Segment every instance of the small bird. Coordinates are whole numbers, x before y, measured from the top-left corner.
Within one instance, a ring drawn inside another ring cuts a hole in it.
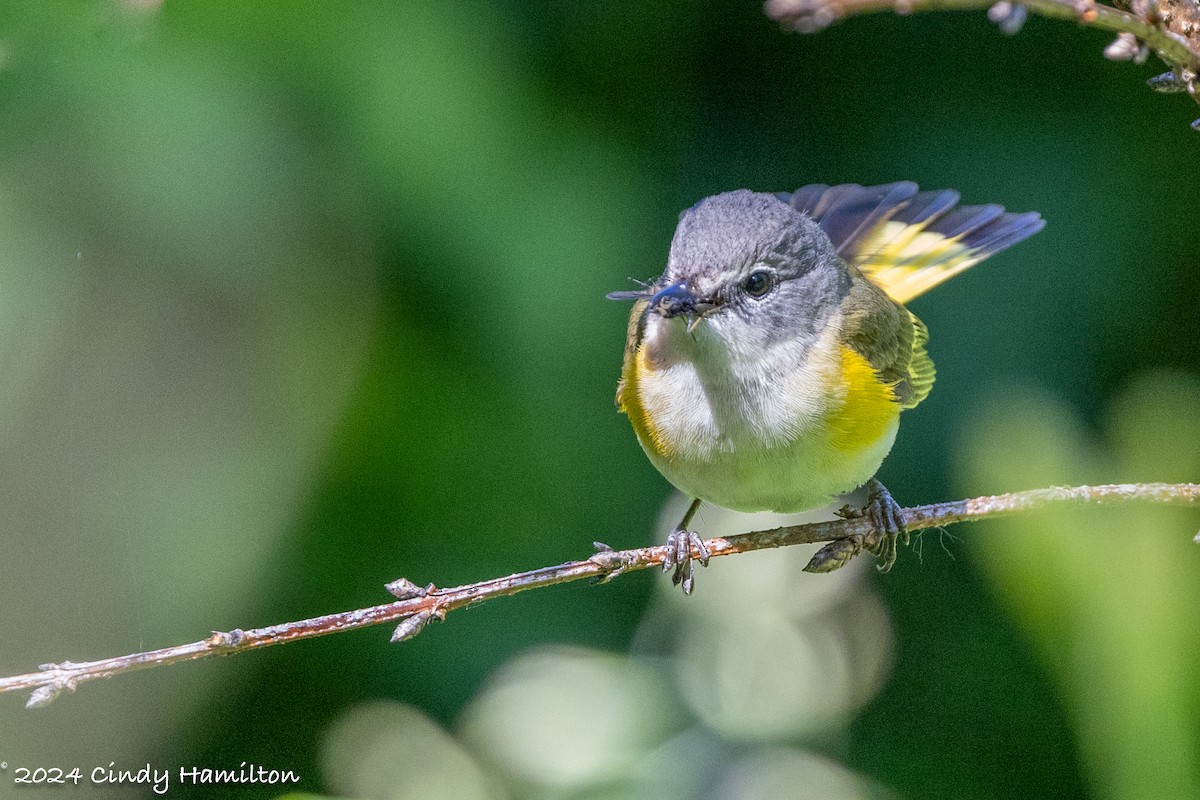
[[[701,501],[743,512],[772,511],[786,513],[817,508],[865,483],[869,503],[861,510],[842,509],[841,516],[869,516],[878,535],[834,549],[809,565],[818,572],[836,568],[864,547],[879,559],[879,570],[888,571],[896,559],[896,541],[908,542],[899,506],[874,475],[894,443],[901,411],[919,405],[934,384],[935,370],[927,351],[928,330],[903,304],[969,267],[1039,231],[1045,224],[1038,213],[1009,214],[999,205],[958,206],[959,194],[953,190],[922,191],[911,181],[879,185],[808,185],[792,193],[771,194],[740,190],[708,197],[681,214],[663,276],[637,290],[612,292],[609,299],[634,300],[616,401],[654,467],[694,502],[668,540],[664,567],[687,594],[694,588],[693,556],[706,566],[709,553],[699,535],[687,529]]]

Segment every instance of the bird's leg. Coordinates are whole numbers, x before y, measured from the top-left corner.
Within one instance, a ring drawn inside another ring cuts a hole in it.
[[[699,554],[697,559],[702,566],[707,566],[710,554],[701,537],[696,532],[687,530],[701,503],[701,499],[695,498],[680,522],[668,537],[666,542],[667,554],[663,561],[663,572],[673,569],[672,581],[674,585],[680,585],[685,594],[690,594],[694,587],[694,578],[692,553],[693,547]]]
[[[902,510],[882,483],[875,478],[871,478],[866,484],[867,494],[867,505],[859,510],[846,505],[836,513],[843,518],[869,517],[875,529],[874,533],[866,535],[856,534],[832,542],[821,548],[804,569],[811,572],[830,572],[843,566],[852,558],[864,549],[880,559],[876,569],[885,573],[891,569],[897,559],[897,544],[901,543],[907,546],[911,541],[904,523]]]

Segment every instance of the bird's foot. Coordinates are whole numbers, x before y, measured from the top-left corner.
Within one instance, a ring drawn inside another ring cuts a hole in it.
[[[818,550],[804,569],[810,572],[830,572],[842,567],[864,549],[878,558],[877,569],[884,573],[889,572],[896,561],[898,543],[907,546],[911,541],[904,522],[902,510],[882,483],[873,477],[867,483],[867,505],[862,508],[853,508],[847,505],[835,513],[842,518],[848,519],[865,517],[871,520],[875,530],[868,534],[855,534],[833,541]]]
[[[869,537],[865,545],[870,552],[878,558],[877,569],[884,573],[889,572],[897,559],[897,544],[901,543],[907,547],[910,543],[910,537],[904,522],[902,509],[882,483],[875,478],[871,478],[867,483],[867,504],[864,510],[873,523],[875,530],[874,535]]]
[[[666,543],[666,555],[662,563],[664,572],[674,570],[672,577],[673,584],[680,586],[685,595],[689,595],[694,589],[694,561],[698,561],[702,566],[707,567],[710,556],[710,552],[701,537],[695,532],[680,528],[673,531],[668,537]],[[694,558],[693,551],[697,554]]]

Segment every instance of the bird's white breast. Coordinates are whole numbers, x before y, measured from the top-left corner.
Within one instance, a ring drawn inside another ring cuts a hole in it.
[[[847,391],[838,326],[835,319],[812,346],[805,348],[797,342],[780,342],[767,349],[739,353],[739,344],[700,324],[690,335],[681,320],[648,315],[633,386],[646,423],[638,435],[652,463],[682,492],[734,510],[789,512],[821,506],[838,493],[850,491],[871,477],[889,450],[897,432],[899,408],[872,441],[849,443],[831,422],[846,409]]]

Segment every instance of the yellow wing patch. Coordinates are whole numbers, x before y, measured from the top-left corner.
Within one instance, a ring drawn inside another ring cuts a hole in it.
[[[973,250],[957,238],[948,238],[935,232],[927,231],[923,223],[913,224],[890,221],[878,226],[870,241],[864,242],[864,247],[852,260],[862,273],[886,291],[896,302],[905,303],[985,259],[990,253],[979,250]]]

